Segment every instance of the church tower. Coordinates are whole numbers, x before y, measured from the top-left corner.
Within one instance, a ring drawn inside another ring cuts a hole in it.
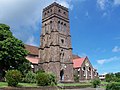
[[[39,50],[39,55],[40,59],[39,64],[39,68],[41,68],[46,72],[50,72],[54,73],[57,77],[58,82],[59,81],[68,82],[73,82],[73,67],[72,56],[71,39],[70,31],[69,18],[69,13],[68,8],[62,6],[55,2],[43,9],[42,16],[42,29],[40,39],[41,42]]]

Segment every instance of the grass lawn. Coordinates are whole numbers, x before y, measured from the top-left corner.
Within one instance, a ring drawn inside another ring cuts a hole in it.
[[[37,84],[33,83],[35,84],[25,83],[20,83],[19,82],[18,87],[37,87]],[[7,87],[8,87],[8,84],[5,82],[0,82],[0,88]]]
[[[91,86],[91,83],[60,83],[56,86],[79,86],[84,87],[87,86],[85,87],[89,86],[87,87]]]
[[[5,82],[0,82],[0,88],[5,87],[7,87],[9,85]]]
[[[88,86],[86,85],[90,86],[92,84],[88,83],[64,83],[66,84],[62,83],[60,83],[56,86]],[[38,87],[36,83],[31,83],[33,84],[27,83],[20,83],[19,82],[18,87]],[[8,84],[5,82],[0,82],[0,88],[7,87],[8,87]]]

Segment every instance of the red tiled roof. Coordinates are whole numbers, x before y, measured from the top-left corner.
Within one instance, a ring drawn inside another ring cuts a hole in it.
[[[27,61],[28,60],[33,64],[38,64],[39,60],[39,58],[31,57],[26,57]]]
[[[74,68],[78,68],[81,67],[82,63],[84,62],[85,58],[76,58],[78,59],[73,59],[73,66]]]
[[[30,54],[34,55],[38,55],[39,49],[38,51],[38,47],[34,46],[28,45],[25,44],[25,49],[29,51],[30,53]]]

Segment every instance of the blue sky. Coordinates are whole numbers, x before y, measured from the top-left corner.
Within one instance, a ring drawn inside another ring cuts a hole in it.
[[[72,39],[72,43],[73,53],[78,55],[82,57],[87,56],[93,65],[98,71],[101,75],[102,74],[110,72],[116,72],[120,71],[120,0],[57,0],[60,4],[68,8],[69,8],[70,26],[71,33]],[[40,39],[39,39],[41,28],[41,21],[42,9],[50,4],[56,0],[0,0],[0,23],[4,23],[9,25],[10,26],[14,36],[23,41],[24,43],[32,45],[39,46],[39,43]]]

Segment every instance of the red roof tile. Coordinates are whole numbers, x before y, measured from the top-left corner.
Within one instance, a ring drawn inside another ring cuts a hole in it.
[[[78,68],[81,67],[82,63],[84,62],[85,58],[76,58],[78,59],[73,59],[73,66],[74,68]]]
[[[28,60],[33,64],[38,64],[39,60],[39,58],[31,57],[26,57],[27,61]]]
[[[39,52],[38,47],[34,46],[28,45],[25,44],[25,49],[29,51],[30,53],[30,54],[34,55],[38,55]]]

